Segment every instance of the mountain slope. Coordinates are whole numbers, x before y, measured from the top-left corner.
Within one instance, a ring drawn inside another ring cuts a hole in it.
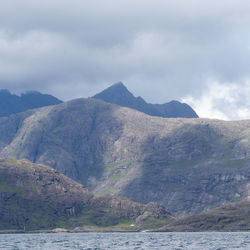
[[[188,105],[184,103],[181,103],[177,101],[173,101],[163,104],[153,104],[147,103],[140,97],[134,97],[123,84],[120,82],[115,84],[101,92],[92,97],[107,102],[134,109],[153,116],[166,117],[173,118],[177,117],[192,118],[198,118],[198,117],[194,110]]]
[[[54,106],[46,107],[13,116],[0,119],[0,156],[6,158],[28,159],[33,162],[42,163],[49,166],[79,182],[98,195],[112,194],[127,197],[137,201],[146,203],[154,201],[164,205],[172,213],[178,214],[189,213],[199,213],[227,202],[240,201],[246,197],[250,176],[250,120],[228,122],[219,120],[199,119],[169,119],[149,116],[137,111],[90,98],[88,99],[78,99]]]
[[[159,229],[159,231],[188,231],[192,232],[199,231],[223,231],[227,232],[232,231],[250,231],[250,204],[249,200],[244,200],[244,201],[232,203],[225,204],[220,207],[198,215],[189,216],[182,218],[178,219],[170,224]]]
[[[0,90],[0,117],[4,117],[31,109],[62,103],[63,102],[54,97],[50,95],[44,94],[42,94],[38,92],[28,92],[19,96],[12,94],[7,90]]]
[[[110,226],[119,224],[125,221],[130,221],[139,226],[147,220],[167,220],[168,214],[164,208],[155,204],[142,205],[129,200],[112,197],[95,197],[86,189],[81,185],[46,166],[33,164],[26,160],[6,160],[0,159],[0,230],[22,230],[26,231],[46,229],[52,229],[58,227],[69,228],[82,227],[87,225],[98,226]]]

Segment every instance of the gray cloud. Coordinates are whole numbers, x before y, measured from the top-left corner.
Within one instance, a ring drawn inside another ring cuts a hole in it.
[[[16,0],[8,1],[0,0],[0,88],[7,88],[15,92],[20,92],[31,89],[51,93],[65,100],[77,97],[85,97],[90,96],[106,87],[110,84],[121,80],[137,95],[143,96],[146,100],[156,103],[161,103],[174,99],[178,99],[199,100],[209,86],[216,82],[224,86],[233,84],[243,89],[249,84],[250,46],[249,28],[250,24],[250,1],[239,0],[203,1],[197,0],[177,1],[163,0],[129,0],[123,1],[107,0],[101,1],[93,0],[79,1],[52,0],[22,1]],[[227,109],[222,111],[223,102],[218,102],[214,109],[221,113],[229,119],[236,119],[240,116],[229,115]],[[235,107],[243,107],[242,98],[235,98]],[[204,111],[203,116],[212,114]],[[246,109],[250,108],[246,102]]]

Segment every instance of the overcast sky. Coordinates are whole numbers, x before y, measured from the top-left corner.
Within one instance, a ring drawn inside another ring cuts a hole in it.
[[[154,103],[162,103],[175,99],[189,103],[197,112],[199,116],[204,117],[224,119],[250,119],[250,0],[212,0],[208,1],[196,0],[55,0],[0,0],[0,88],[6,88],[17,94],[29,90],[34,90],[52,94],[64,100],[91,96],[114,83],[121,80],[136,96],[141,95],[146,101]]]

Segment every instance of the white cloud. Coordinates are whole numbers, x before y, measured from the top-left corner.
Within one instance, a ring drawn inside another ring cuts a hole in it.
[[[199,97],[187,96],[181,100],[191,105],[196,111],[200,117],[207,118],[213,118],[227,120],[233,120],[250,119],[250,81],[246,80],[243,84],[231,83],[222,83],[214,81],[207,82],[207,87],[203,91]]]

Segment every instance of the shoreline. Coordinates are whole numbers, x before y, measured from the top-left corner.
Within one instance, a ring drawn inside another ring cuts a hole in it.
[[[190,230],[176,230],[170,231],[144,230],[109,230],[111,229],[105,230],[106,229],[94,230],[88,229],[76,230],[60,229],[62,230],[55,229],[51,229],[53,230],[35,230],[31,231],[17,230],[0,230],[0,235],[7,234],[67,234],[94,233],[238,233],[240,232],[245,233],[249,233],[250,229],[248,230],[231,230],[233,231],[227,230],[205,230],[197,231],[199,230],[194,231]]]

